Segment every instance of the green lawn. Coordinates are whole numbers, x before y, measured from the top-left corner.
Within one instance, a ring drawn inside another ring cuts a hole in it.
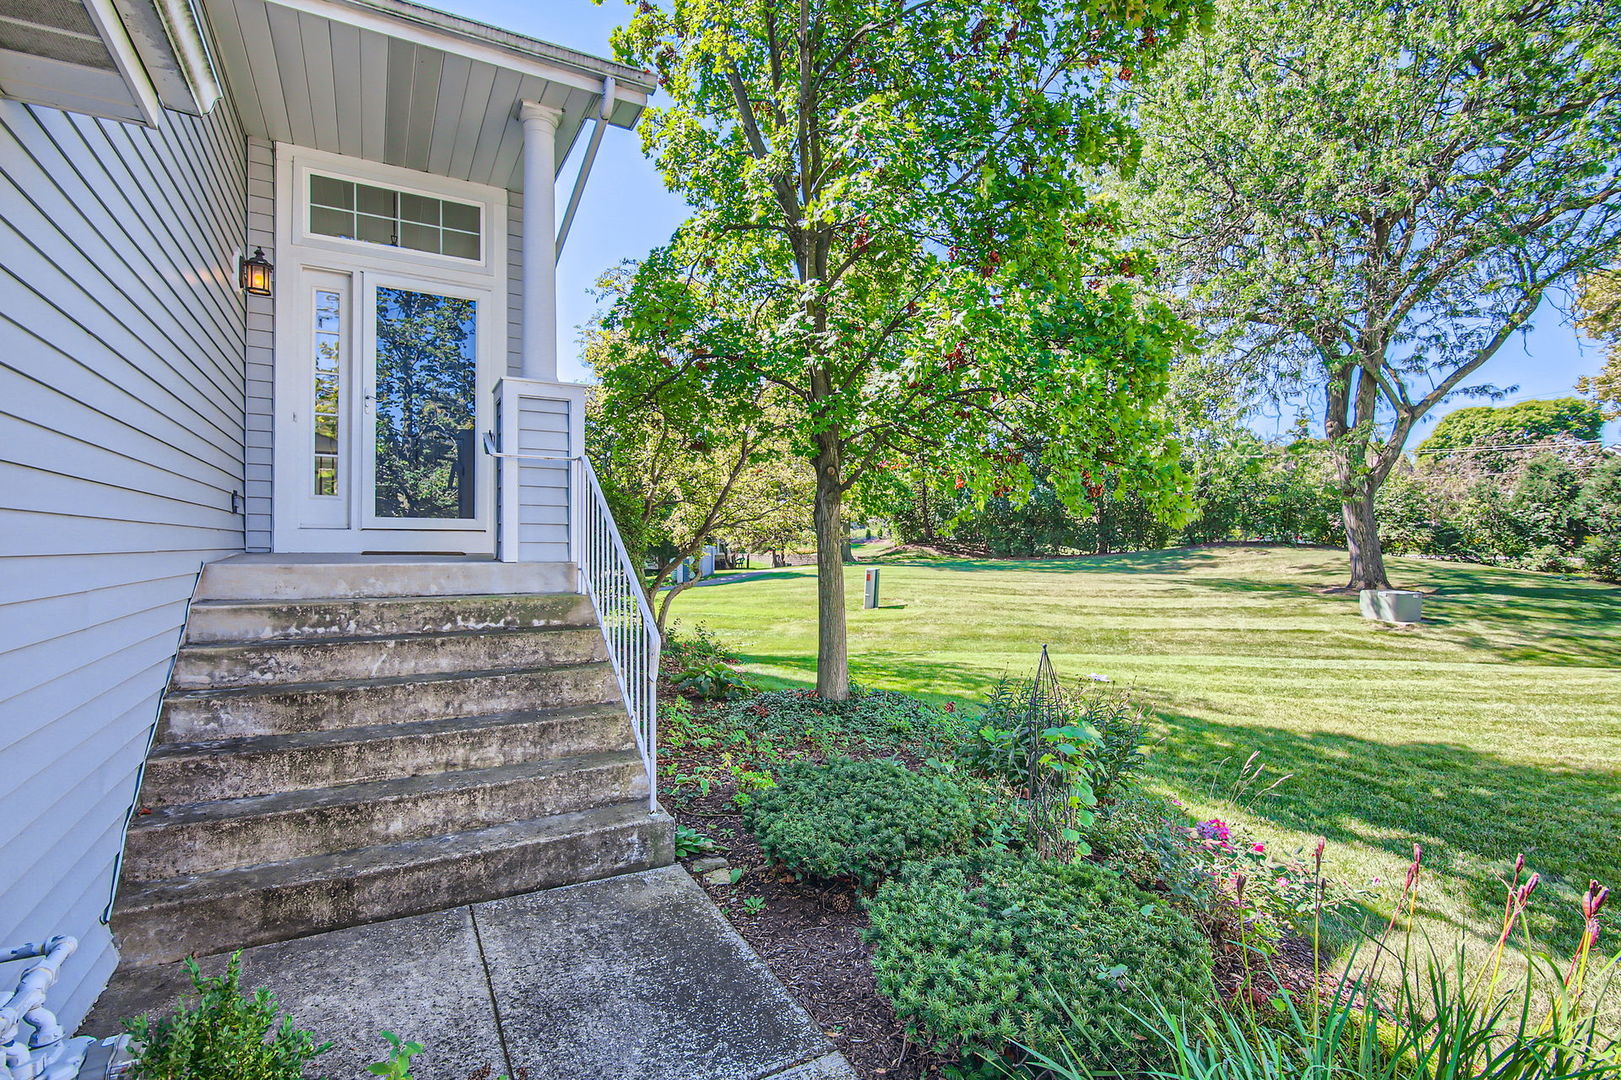
[[[1579,927],[1573,900],[1590,876],[1621,887],[1621,588],[1464,564],[1393,559],[1391,572],[1400,585],[1431,590],[1422,627],[1385,628],[1358,618],[1356,598],[1321,592],[1347,578],[1344,554],[1315,549],[1219,548],[1038,561],[882,560],[882,607],[860,609],[862,567],[849,568],[851,670],[861,683],[971,702],[1004,672],[1027,673],[1046,643],[1062,676],[1097,674],[1135,686],[1165,721],[1165,738],[1152,757],[1153,782],[1200,810],[1237,818],[1286,851],[1326,835],[1335,876],[1355,886],[1380,878],[1370,905],[1386,909],[1416,839],[1434,876],[1425,898],[1429,914],[1477,939],[1494,934],[1503,894],[1497,878],[1520,851],[1551,885],[1534,926],[1568,945]],[[814,676],[814,568],[804,566],[692,590],[675,602],[678,621],[705,624],[739,651],[747,669],[773,685],[810,685]],[[1240,768],[1255,751],[1270,778],[1290,774],[1269,797],[1232,797]]]

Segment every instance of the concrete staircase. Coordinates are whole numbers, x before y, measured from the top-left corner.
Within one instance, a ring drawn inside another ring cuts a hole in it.
[[[174,669],[127,841],[113,926],[125,964],[161,963],[665,865],[673,861],[673,827],[667,815],[648,813],[647,779],[589,601],[571,592],[573,571],[561,565],[434,560],[300,559],[248,555],[206,568]]]

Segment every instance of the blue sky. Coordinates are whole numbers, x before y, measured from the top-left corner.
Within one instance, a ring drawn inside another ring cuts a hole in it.
[[[558,269],[560,377],[583,380],[588,376],[580,360],[579,332],[597,307],[589,292],[598,275],[625,259],[638,257],[668,237],[685,215],[685,203],[667,192],[650,162],[641,155],[639,133],[612,129],[607,131]],[[1517,388],[1504,402],[1570,395],[1577,376],[1596,372],[1602,363],[1602,349],[1582,337],[1553,304],[1545,304],[1530,332],[1507,344],[1475,381]],[[468,17],[596,55],[612,56],[608,38],[613,28],[627,18],[631,9],[617,0],[596,4],[586,0],[427,0],[435,5]],[[1257,416],[1252,425],[1264,435],[1293,426],[1294,411],[1287,409]],[[1461,401],[1436,410],[1412,437],[1415,445],[1447,409],[1480,402]],[[1611,442],[1621,438],[1621,425],[1611,424],[1606,433]],[[565,166],[563,183],[572,184],[575,161]]]

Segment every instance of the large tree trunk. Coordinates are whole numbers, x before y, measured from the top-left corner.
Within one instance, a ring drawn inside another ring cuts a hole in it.
[[[845,533],[841,535],[843,529],[840,457],[837,448],[824,445],[816,459],[816,487],[814,522],[817,544],[818,588],[818,636],[817,691],[821,697],[832,700],[846,700],[849,693],[848,664],[843,557]]]
[[[1351,571],[1348,590],[1391,589],[1385,568],[1374,508],[1374,491],[1370,485],[1355,491],[1344,499],[1342,506]]]

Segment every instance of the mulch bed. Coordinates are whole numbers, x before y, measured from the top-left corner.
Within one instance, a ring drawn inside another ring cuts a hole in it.
[[[1297,1002],[1308,1000],[1317,975],[1312,958],[1312,943],[1304,938],[1289,937],[1277,942],[1275,953],[1267,959],[1264,967],[1255,966],[1254,960],[1247,972],[1241,956],[1236,950],[1217,954],[1215,961],[1215,980],[1218,991],[1224,1000],[1233,1000],[1242,993],[1247,978],[1253,1005],[1265,1007],[1283,990]]]
[[[714,777],[707,795],[689,787],[661,793],[661,801],[677,822],[717,841],[729,869],[743,871],[737,882],[714,883],[695,876],[716,904],[864,1080],[918,1080],[935,1077],[956,1059],[925,1051],[909,1039],[901,1021],[877,989],[868,947],[860,937],[868,922],[854,885],[799,881],[768,866],[754,836],[745,829],[733,798],[736,785],[713,770],[722,750],[687,747],[660,754],[677,775],[702,769]],[[1231,1000],[1243,994],[1247,978],[1252,1001],[1263,1007],[1281,988],[1303,1001],[1315,979],[1310,941],[1293,938],[1282,941],[1264,971],[1252,965],[1247,972],[1237,949],[1216,953],[1215,980],[1222,999]],[[788,750],[786,756],[821,759],[824,752],[808,743]],[[916,756],[889,746],[880,755],[919,764]],[[839,749],[846,756],[866,757],[881,753],[855,745]],[[752,915],[743,902],[751,897],[764,900],[764,907]],[[707,855],[682,860],[688,869]]]

